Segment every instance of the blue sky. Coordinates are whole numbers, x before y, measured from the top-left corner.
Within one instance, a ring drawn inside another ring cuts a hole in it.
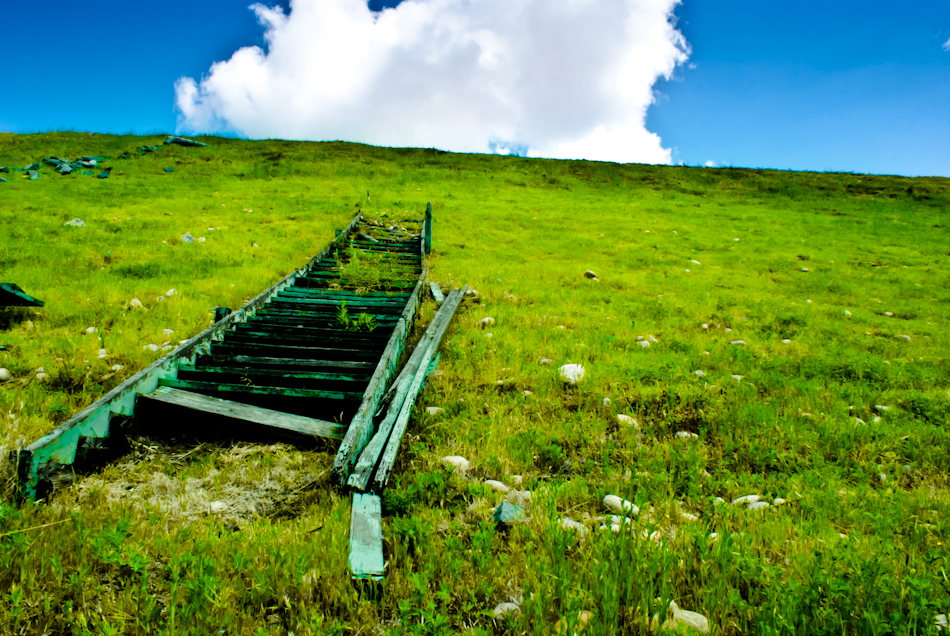
[[[668,80],[660,64],[650,70],[657,99],[641,121],[674,163],[919,175],[950,176],[950,2],[800,1],[792,2],[686,0],[675,9],[676,26],[688,45],[688,59],[677,61]],[[228,60],[240,47],[265,46],[265,30],[245,1],[141,2],[106,0],[93,5],[43,0],[32,3],[7,3],[0,26],[0,38],[7,53],[0,96],[0,131],[29,132],[60,129],[145,134],[175,131],[182,118],[176,107],[176,81],[187,76],[203,91],[213,62]],[[491,146],[525,147],[525,137],[543,140],[518,121],[493,122],[489,107],[476,125],[496,136]],[[340,122],[339,137],[393,143],[388,136],[362,135],[359,118]],[[579,123],[562,114],[550,115],[549,124],[595,125],[602,114],[595,104],[576,104],[576,109],[587,109],[592,119]],[[366,111],[367,131],[380,121],[395,129],[402,120],[397,112]],[[336,119],[315,128],[317,137],[333,137]],[[229,112],[219,100],[205,109],[218,118]],[[392,75],[392,66],[411,66],[412,58],[393,57],[387,74]],[[240,134],[243,119],[233,118],[227,126]],[[555,58],[557,50],[541,47],[538,56]],[[570,151],[551,142],[549,156]],[[248,124],[250,137],[270,136]],[[196,133],[200,118],[185,122]],[[458,148],[471,147],[472,140],[459,139]],[[277,136],[300,138],[309,134],[293,132]],[[524,104],[540,103],[527,96]]]

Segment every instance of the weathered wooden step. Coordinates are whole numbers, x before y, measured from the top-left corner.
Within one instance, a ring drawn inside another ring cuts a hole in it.
[[[257,355],[270,357],[303,358],[334,360],[370,361],[379,357],[379,351],[372,351],[349,349],[341,349],[321,347],[309,347],[269,344],[256,345],[251,343],[230,343],[226,341],[222,343],[215,343],[211,345],[211,355]]]
[[[247,394],[275,396],[290,398],[330,399],[335,400],[359,400],[362,396],[362,392],[336,391],[327,391],[312,389],[290,388],[207,382],[171,379],[163,379],[159,381],[159,386],[199,392]]]
[[[317,341],[322,340],[335,343],[364,343],[370,347],[381,340],[384,345],[389,334],[377,328],[370,332],[338,330],[303,326],[292,322],[272,322],[254,321],[239,325],[233,333],[263,337],[277,337],[285,339],[299,339],[305,341]]]
[[[138,395],[139,400],[154,401],[181,407],[191,410],[293,432],[299,435],[340,438],[345,430],[345,426],[335,423],[277,411],[164,386],[161,386],[151,393]]]
[[[381,499],[376,495],[356,493],[353,498],[351,517],[349,563],[353,578],[362,580],[379,581],[385,576],[381,521]]]
[[[217,365],[222,366],[231,364],[252,366],[256,368],[293,369],[307,368],[312,369],[337,369],[368,370],[371,374],[376,366],[375,362],[336,360],[304,359],[259,356],[237,355],[211,355],[198,357],[198,367],[205,361],[210,361]]]
[[[277,300],[291,301],[305,304],[324,305],[336,308],[341,307],[341,301],[346,303],[347,309],[368,308],[385,308],[389,307],[396,308],[402,308],[405,304],[405,299],[397,299],[393,300],[361,297],[355,295],[349,299],[323,298],[317,293],[300,290],[283,290],[277,294]]]
[[[304,347],[339,348],[350,350],[374,350],[381,351],[385,346],[385,341],[360,339],[305,337],[297,333],[291,336],[263,332],[259,333],[242,331],[236,331],[228,334],[223,342],[231,344],[245,343],[253,344]]]
[[[180,364],[178,368],[179,379],[191,379],[182,376],[181,373],[201,373],[242,377],[247,377],[252,379],[263,378],[272,378],[302,380],[316,380],[346,382],[367,382],[371,376],[370,370],[355,373],[338,371],[333,372],[325,371],[309,371],[270,369],[263,369],[245,366],[222,367],[218,366],[199,366]]]

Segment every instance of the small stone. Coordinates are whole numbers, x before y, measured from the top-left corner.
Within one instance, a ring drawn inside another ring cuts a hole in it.
[[[695,612],[675,608],[673,611],[673,618],[676,622],[676,627],[677,631],[682,631],[680,625],[682,625],[703,634],[709,633],[710,629],[708,619],[704,616]]]
[[[441,459],[442,463],[447,466],[454,466],[458,471],[463,472],[467,471],[472,467],[469,461],[463,457],[459,456],[446,456]]]
[[[725,334],[726,333],[728,333],[732,331],[732,329],[727,327],[727,328],[724,329]]]
[[[850,311],[846,310],[845,309],[844,314],[847,318],[848,317],[852,316],[852,313]]]
[[[881,405],[875,405],[876,410],[885,411],[889,410],[890,407],[889,406]]]
[[[142,304],[138,299],[134,298],[129,302],[129,309],[132,309],[143,308]]]
[[[170,297],[178,295],[178,291],[174,288],[168,290],[165,294],[166,297]]]
[[[12,374],[8,369],[4,368],[0,368],[0,382],[6,382],[12,380]]]
[[[757,501],[749,504],[747,507],[748,510],[758,511],[759,510],[764,510],[771,507],[769,503],[762,501]]]
[[[98,349],[97,357],[100,359],[104,359],[108,357],[107,349],[103,348],[99,350]]]
[[[864,421],[860,418],[855,418],[855,424],[858,425],[866,425],[866,422]]]
[[[724,499],[721,497],[716,497],[713,501],[714,505],[718,506],[722,505],[726,503]]]
[[[148,350],[153,352],[157,352],[159,350],[159,346],[155,344],[149,344],[144,346],[143,347],[144,350]]]
[[[206,241],[205,237],[200,237],[196,239],[197,244],[198,243],[203,243]]]
[[[167,337],[172,335],[175,333],[174,330],[165,328],[167,329],[163,329],[163,335]]]
[[[804,272],[808,272],[808,268],[803,267],[800,271]]]
[[[735,499],[731,502],[731,505],[736,506],[743,506],[754,503],[760,501],[761,497],[758,495],[753,494],[739,497]]]
[[[621,424],[631,426],[638,428],[639,425],[636,419],[630,416],[622,414],[617,414],[617,421]]]
[[[69,226],[76,227],[82,227],[86,226],[83,220],[78,218],[75,218],[70,221],[63,225]]]
[[[517,506],[506,501],[499,505],[493,515],[493,519],[499,524],[507,526],[520,521],[524,521],[526,518],[524,511]]]
[[[732,377],[732,379],[737,381],[737,382],[741,381],[742,377],[742,376],[737,374],[733,374]]]
[[[583,380],[585,373],[584,367],[578,364],[567,364],[559,367],[559,377],[564,383],[572,386],[576,385]]]
[[[647,338],[647,340],[653,343],[658,343],[658,340],[652,335],[648,335]]]
[[[643,348],[648,348],[652,345],[651,344],[648,340],[643,340],[638,342],[639,345]]]
[[[550,365],[553,361],[553,360],[546,358],[543,357],[539,358],[538,363],[543,366],[545,366]]]
[[[532,506],[532,493],[527,490],[510,490],[506,495],[505,500],[523,510],[530,510]]]
[[[791,344],[792,341],[789,339],[783,339],[783,341],[781,341],[785,344]]]
[[[117,364],[116,364],[111,367],[112,372],[117,372],[123,369],[123,365]]]
[[[898,338],[906,340],[906,341],[910,341],[911,339],[912,338],[908,335],[899,335]]]
[[[560,519],[560,525],[562,529],[569,531],[577,531],[581,536],[585,536],[588,531],[586,525],[568,518]]]
[[[729,344],[736,345],[744,345],[746,344],[744,340],[734,340],[729,342],[731,343]]]
[[[609,510],[618,515],[630,515],[637,516],[639,513],[639,509],[635,504],[616,495],[606,495],[603,500],[603,505]]]
[[[97,332],[97,328],[93,326],[94,327],[89,327],[84,331],[88,334],[93,334]]]
[[[704,329],[708,329],[709,327],[708,323],[702,323],[701,328]]]
[[[509,487],[503,483],[499,481],[493,480],[485,480],[484,484],[490,487],[493,491],[502,493],[504,494],[510,491]]]
[[[228,507],[226,503],[222,501],[215,501],[210,504],[209,508],[212,513],[220,513],[225,511]]]
[[[608,408],[611,404],[611,399],[608,397],[604,397],[602,401],[603,406]]]
[[[588,270],[584,272],[584,277],[590,279],[596,279],[597,277],[596,273],[591,270]]]
[[[872,418],[872,422],[876,424],[881,422],[881,417],[879,416],[875,416]]]
[[[495,619],[501,619],[507,615],[515,616],[521,612],[521,608],[518,604],[510,602],[504,602],[499,604],[494,608],[493,613]]]
[[[782,498],[775,498],[772,503],[773,506],[778,506],[782,505],[786,503],[786,500]]]
[[[443,408],[439,407],[431,406],[433,407],[427,407],[426,411],[428,415],[433,416],[439,416],[445,412]]]
[[[891,317],[895,314],[891,313],[893,312],[888,311],[884,312],[884,315],[888,317]]]
[[[686,431],[678,431],[674,434],[677,438],[686,440],[693,439],[697,439],[699,438],[698,434]]]
[[[690,262],[696,265],[700,265],[702,264],[698,261],[692,258]]]
[[[42,380],[46,379],[47,375],[44,371],[40,370],[35,374],[35,378],[38,380]]]
[[[194,243],[194,237],[189,233],[191,232],[186,232],[185,234],[181,236],[181,238],[182,242],[190,244]]]
[[[693,371],[695,372],[693,373],[699,378],[705,377],[706,374],[704,372],[700,370]]]
[[[937,629],[938,633],[945,633],[950,631],[950,622],[945,614],[940,614],[935,617],[935,625]]]
[[[486,317],[479,320],[478,325],[483,329],[493,326],[495,322],[494,318],[490,317]]]

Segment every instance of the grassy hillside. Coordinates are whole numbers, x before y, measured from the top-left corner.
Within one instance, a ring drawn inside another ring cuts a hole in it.
[[[50,156],[110,155],[108,180],[41,169],[38,182],[12,171],[0,188],[0,282],[13,282],[47,303],[43,309],[0,312],[0,363],[14,378],[0,387],[2,452],[32,441],[175,344],[207,327],[214,305],[237,306],[317,252],[360,209],[381,219],[414,217],[431,200],[435,222],[430,277],[445,286],[470,284],[481,297],[464,305],[443,341],[440,368],[417,404],[383,508],[388,578],[380,601],[358,595],[346,569],[350,497],[327,484],[334,449],[136,439],[132,453],[94,475],[76,476],[39,505],[0,507],[0,633],[524,633],[646,633],[654,614],[665,621],[670,601],[706,617],[714,633],[929,633],[950,605],[947,570],[950,391],[947,326],[950,315],[950,180],[555,161],[377,148],[340,143],[253,142],[208,138],[208,148],[161,147],[142,156],[138,148],[164,139],[55,133],[0,136],[0,166],[22,167]],[[502,481],[528,513],[526,522],[501,531],[490,516],[504,497],[483,482]],[[614,532],[602,499],[619,494],[641,510]],[[586,377],[574,388],[559,380],[558,367],[582,364]],[[757,510],[729,502],[747,494],[774,505]],[[464,455],[471,470],[449,470],[440,459]],[[492,610],[501,602],[515,602],[520,610],[497,619]]]

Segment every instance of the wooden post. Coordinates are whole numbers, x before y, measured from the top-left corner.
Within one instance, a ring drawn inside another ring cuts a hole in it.
[[[424,254],[429,255],[431,251],[432,221],[432,206],[430,201],[427,206],[424,224],[424,232],[423,236],[424,246]]]

